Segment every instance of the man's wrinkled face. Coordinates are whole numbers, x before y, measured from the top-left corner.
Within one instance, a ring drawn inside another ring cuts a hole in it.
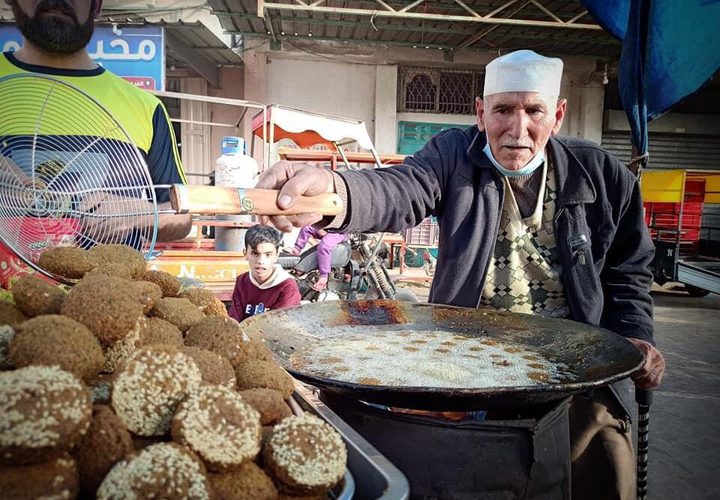
[[[484,101],[476,98],[477,123],[480,130],[485,132],[494,157],[507,170],[520,170],[539,152],[544,149],[550,137],[558,133],[561,127],[566,108],[566,101],[532,92],[508,92],[487,96]]]
[[[73,54],[85,48],[91,39],[94,28],[94,19],[91,11],[94,2],[90,0],[20,0],[6,1],[12,8],[19,30],[28,41],[42,50],[51,54]]]

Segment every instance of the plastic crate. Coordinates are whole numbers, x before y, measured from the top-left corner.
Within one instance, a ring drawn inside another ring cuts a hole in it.
[[[439,231],[438,224],[431,218],[426,218],[418,225],[413,228],[405,230],[404,235],[406,245],[431,246],[430,247],[438,245]]]

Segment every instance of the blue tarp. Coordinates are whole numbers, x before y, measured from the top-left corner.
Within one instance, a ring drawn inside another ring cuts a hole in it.
[[[662,115],[683,99],[699,90],[720,69],[720,0],[581,0],[597,23],[623,43],[619,72],[619,87],[621,99],[630,123],[633,143],[640,154],[647,152],[647,122]]]

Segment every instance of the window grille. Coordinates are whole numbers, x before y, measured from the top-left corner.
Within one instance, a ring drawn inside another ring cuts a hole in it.
[[[481,95],[484,79],[484,73],[479,71],[461,70],[449,70],[430,68],[421,68],[403,67],[399,69],[398,82],[398,112],[425,112],[451,114],[474,114],[475,110],[474,101],[476,96]]]

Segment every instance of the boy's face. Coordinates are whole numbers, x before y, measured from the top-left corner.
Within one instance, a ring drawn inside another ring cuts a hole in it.
[[[260,243],[254,248],[250,248],[246,256],[250,266],[250,271],[254,279],[261,284],[268,280],[271,276],[274,270],[274,266],[278,258],[278,251],[274,244],[270,243]]]

